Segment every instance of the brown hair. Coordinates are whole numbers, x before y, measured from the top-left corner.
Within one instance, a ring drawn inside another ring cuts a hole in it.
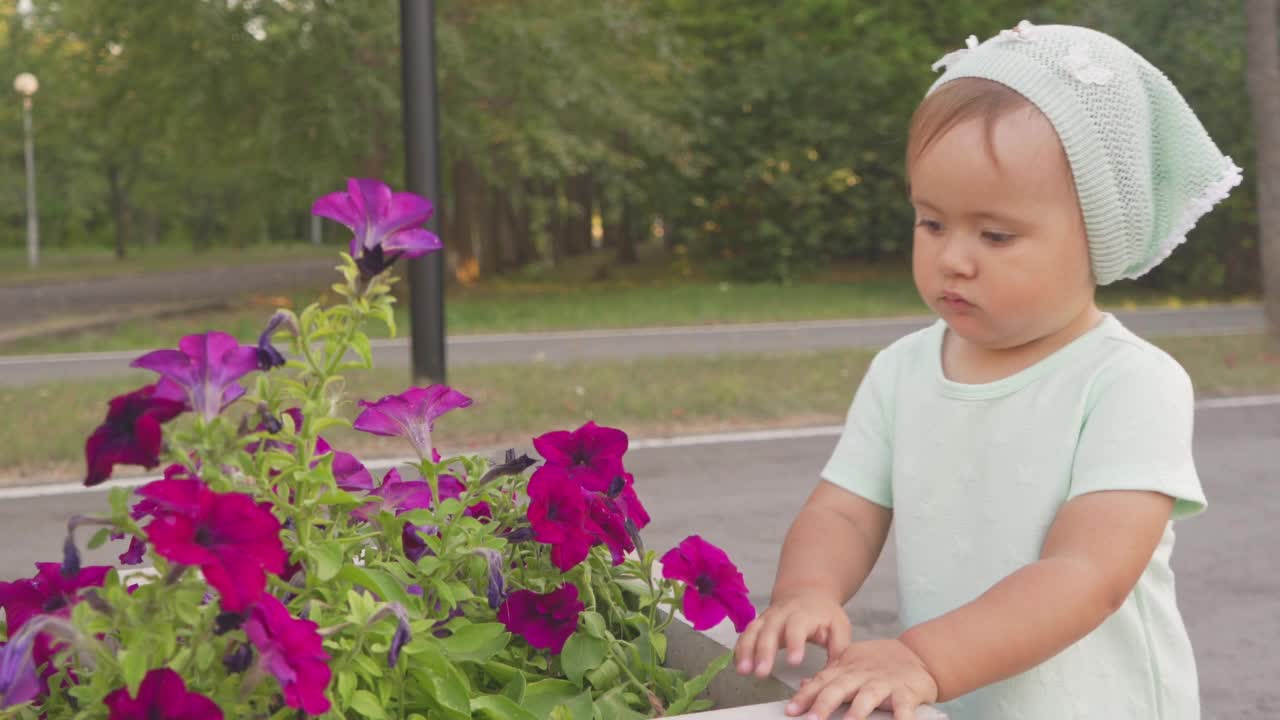
[[[984,123],[987,151],[995,162],[992,136],[996,120],[1020,109],[1035,109],[1034,105],[1022,95],[1005,85],[981,78],[965,77],[947,82],[928,95],[913,113],[909,129],[906,158],[908,177],[913,163],[940,137],[955,126],[972,119],[981,119]]]

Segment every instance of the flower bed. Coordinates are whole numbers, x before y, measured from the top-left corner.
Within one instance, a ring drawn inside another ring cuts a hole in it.
[[[439,249],[440,241],[421,227],[432,211],[429,202],[371,180],[352,180],[347,191],[319,198],[312,211],[347,225],[354,233],[334,288],[346,302],[273,315],[255,347],[216,331],[182,338],[177,347],[145,353],[132,364],[157,373],[156,382],[111,400],[104,423],[86,440],[86,484],[104,483],[117,465],[165,466],[164,477],[135,490],[112,489],[109,513],[70,519],[61,562],[40,563],[33,577],[0,584],[6,639],[0,654],[0,704],[12,718],[164,719],[169,718],[484,718],[604,720],[681,714],[709,707],[703,692],[730,659],[727,650],[684,666],[668,661],[676,608],[700,630],[729,618],[739,630],[755,616],[741,574],[721,549],[694,534],[661,555],[643,545],[643,483],[625,470],[626,433],[591,423],[533,438],[540,460],[508,452],[504,458],[439,457],[430,438],[435,421],[472,403],[460,390],[437,384],[351,405],[343,392],[343,371],[372,366],[366,323],[380,320],[394,333],[391,265]],[[326,442],[325,430],[347,425],[372,434],[403,437],[419,460],[376,479],[357,458]],[[152,566],[149,582],[127,581],[115,567],[81,567],[78,542],[92,528],[88,546],[127,540],[120,564]],[[287,334],[292,360],[272,344]]]

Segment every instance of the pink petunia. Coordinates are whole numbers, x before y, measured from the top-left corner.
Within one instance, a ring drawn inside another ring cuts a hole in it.
[[[538,453],[545,459],[547,464],[562,467],[587,490],[604,492],[617,477],[624,474],[622,458],[628,448],[628,438],[624,432],[616,428],[597,426],[592,420],[573,431],[556,431],[544,434],[534,439],[533,444]]]
[[[578,590],[575,585],[567,583],[549,593],[541,594],[528,590],[519,590],[507,597],[498,610],[497,617],[508,629],[524,638],[531,646],[548,650],[554,653],[560,653],[566,641],[576,630],[580,614],[585,607],[578,599]]]
[[[356,419],[353,426],[356,430],[382,436],[403,437],[409,440],[421,458],[433,457],[432,432],[435,420],[451,410],[468,407],[472,404],[471,398],[445,385],[432,385],[427,387],[411,388],[397,395],[388,395],[372,403],[362,400],[358,403],[365,409]]]
[[[414,258],[442,248],[439,237],[421,227],[433,214],[432,203],[416,194],[403,192],[395,193],[380,180],[350,178],[345,191],[332,193],[315,200],[311,214],[337,221],[353,231],[349,252],[365,277],[373,277],[384,271],[399,257]]]
[[[592,521],[585,497],[579,484],[561,467],[544,465],[534,472],[527,487],[530,503],[527,513],[536,540],[552,546],[552,562],[563,572],[573,568],[587,556],[601,529]]]
[[[240,378],[258,368],[257,348],[240,344],[233,336],[219,331],[185,336],[180,340],[178,349],[163,349],[150,352],[134,360],[129,366],[155,371],[165,379],[159,385],[157,393],[169,397],[185,398],[195,413],[207,420],[212,420],[227,406],[244,394],[245,390],[239,383]]]
[[[71,576],[64,575],[62,565],[58,563],[36,563],[37,573],[34,577],[10,582],[0,582],[0,608],[5,612],[7,631],[10,638],[29,621],[41,615],[54,615],[60,617],[69,617],[72,606],[79,602],[80,591],[86,588],[101,587],[111,568],[107,566],[92,566],[83,568]],[[35,667],[43,667],[42,677],[46,680],[58,671],[52,663],[61,645],[45,634],[40,634],[33,639],[32,651]]]
[[[329,664],[330,657],[323,647],[323,639],[316,631],[317,623],[292,617],[287,609],[275,596],[264,594],[255,605],[251,615],[244,624],[244,631],[259,653],[263,666],[277,678],[283,690],[286,705],[313,715],[323,714],[330,709],[330,701],[325,695],[331,676]]]
[[[220,592],[223,608],[229,612],[241,612],[256,601],[266,587],[266,572],[278,574],[284,571],[288,556],[279,537],[281,526],[266,504],[259,504],[250,495],[238,493],[215,493],[199,479],[167,479],[152,482],[137,490],[140,496],[155,503],[154,518],[144,529],[157,554],[177,563],[199,566],[209,584]]]
[[[223,714],[219,707],[206,696],[188,691],[181,675],[168,668],[152,669],[144,677],[136,697],[130,696],[126,688],[120,688],[107,695],[103,701],[109,711],[108,720],[222,720]]]
[[[715,626],[728,616],[739,633],[755,618],[756,612],[748,597],[748,592],[743,576],[723,550],[695,535],[691,535],[661,557],[663,577],[680,581],[686,584],[683,598],[682,611],[695,630],[705,630]]]

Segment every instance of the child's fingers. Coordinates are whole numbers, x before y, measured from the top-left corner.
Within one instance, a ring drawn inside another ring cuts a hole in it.
[[[786,649],[788,662],[793,665],[798,665],[803,659],[806,644],[809,638],[817,629],[814,623],[806,618],[798,616],[792,616],[784,629]]]
[[[828,657],[828,663],[841,656],[852,643],[852,625],[847,615],[842,611],[832,620],[827,639],[826,646]]]
[[[736,670],[741,674],[749,674],[753,668],[755,655],[755,647],[760,630],[765,620],[764,615],[752,621],[739,637],[734,651]]]
[[[766,677],[771,671],[774,657],[777,651],[780,633],[785,619],[780,613],[774,612],[765,615],[754,637],[749,657],[751,666],[746,672],[754,671],[758,677]]]
[[[853,698],[846,716],[846,720],[864,720],[886,700],[891,696],[892,688],[889,684],[879,681],[872,681],[861,687]]]
[[[867,678],[863,673],[829,673],[824,671],[811,683],[806,685],[795,694],[785,710],[788,715],[806,714],[806,718],[815,718],[819,720],[825,720],[845,702],[856,694]]]
[[[916,710],[920,705],[919,701],[908,692],[903,690],[897,690],[891,696],[891,701],[894,720],[916,720]]]

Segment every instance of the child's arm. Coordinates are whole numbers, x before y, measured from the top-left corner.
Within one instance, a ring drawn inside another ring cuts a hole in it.
[[[899,639],[921,659],[937,684],[939,700],[947,700],[1030,669],[1057,654],[1092,631],[1123,604],[1150,561],[1171,516],[1174,500],[1165,494],[1141,491],[1101,491],[1082,495],[1064,504],[1050,530],[1039,560],[1007,577],[974,601],[940,617],[908,629]]]
[[[802,659],[806,641],[811,638],[827,647],[829,655],[836,656],[849,644],[851,628],[842,607],[866,580],[886,541],[892,511],[826,481],[818,484],[793,522],[783,544],[770,606],[742,635],[737,646],[738,670],[765,676],[772,670],[774,656],[781,645],[787,647],[789,663],[798,664]]]

